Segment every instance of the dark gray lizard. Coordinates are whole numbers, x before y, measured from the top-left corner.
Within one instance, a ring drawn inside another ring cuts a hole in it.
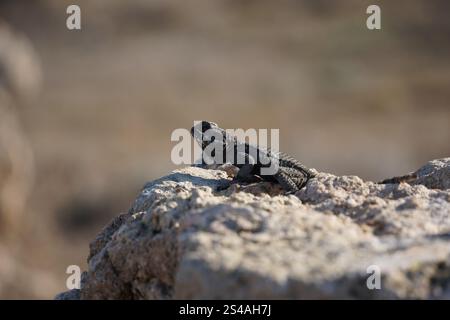
[[[201,147],[203,151],[213,143],[216,149],[222,151],[223,159],[220,159],[222,164],[228,162],[239,168],[237,175],[232,182],[255,182],[261,180],[278,183],[282,186],[282,188],[290,193],[294,193],[304,187],[309,179],[313,178],[315,174],[295,159],[288,155],[280,152],[274,153],[268,148],[264,148],[252,145],[248,143],[238,141],[237,137],[229,134],[215,123],[207,121],[201,121],[191,128],[191,134]],[[277,164],[277,170],[271,174],[265,174],[263,168],[268,168],[275,163]],[[205,151],[202,154],[202,164],[205,164]],[[226,156],[232,152],[231,161]],[[216,156],[213,151],[211,154],[212,158]],[[215,138],[220,136],[220,140]],[[244,161],[237,161],[244,159]]]

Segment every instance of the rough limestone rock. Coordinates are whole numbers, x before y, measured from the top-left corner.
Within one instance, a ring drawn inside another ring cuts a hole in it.
[[[417,179],[409,184],[405,183],[384,185],[362,180],[355,176],[336,176],[322,172],[295,195],[287,195],[276,185],[264,182],[247,185],[234,185],[227,190],[216,192],[216,188],[232,178],[233,170],[226,166],[213,170],[191,167],[175,171],[167,176],[147,184],[127,214],[120,215],[106,227],[91,244],[88,271],[83,274],[81,290],[59,294],[58,299],[169,299],[232,299],[375,298],[450,298],[450,158],[431,161],[417,171]],[[381,289],[369,289],[367,283],[375,285],[379,270]]]

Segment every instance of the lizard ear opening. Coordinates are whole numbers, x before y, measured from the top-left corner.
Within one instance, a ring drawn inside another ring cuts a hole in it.
[[[206,121],[202,121],[202,131],[203,133],[210,129],[211,127],[210,123]]]

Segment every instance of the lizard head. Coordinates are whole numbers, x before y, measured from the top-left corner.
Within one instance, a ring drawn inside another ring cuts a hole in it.
[[[201,145],[203,150],[207,146],[215,141],[217,144],[216,138],[221,137],[223,141],[225,141],[226,135],[224,130],[219,127],[216,123],[208,121],[200,121],[195,124],[191,129],[191,134],[196,141]]]

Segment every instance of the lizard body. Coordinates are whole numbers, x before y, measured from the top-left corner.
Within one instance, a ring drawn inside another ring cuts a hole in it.
[[[237,137],[229,134],[215,123],[207,121],[201,121],[191,129],[191,134],[201,147],[203,151],[212,144],[218,147],[222,152],[223,157],[222,164],[227,160],[233,165],[239,168],[237,175],[234,182],[254,182],[261,180],[278,183],[282,186],[283,189],[291,193],[298,191],[305,186],[309,179],[313,178],[316,175],[294,158],[284,153],[279,152],[275,153],[268,148],[264,148],[247,143],[238,141]],[[265,174],[263,168],[268,168],[276,162],[277,166],[277,170],[272,174]],[[205,163],[204,152],[203,152],[202,163]],[[226,157],[232,152],[231,160]],[[220,140],[215,138],[220,136]],[[215,156],[214,151],[211,156]],[[240,159],[244,159],[243,163]]]

